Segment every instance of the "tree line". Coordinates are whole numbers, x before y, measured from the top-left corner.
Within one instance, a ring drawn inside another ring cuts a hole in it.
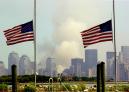
[[[96,81],[96,77],[89,77],[91,78],[87,77],[80,77],[74,76],[72,77],[62,76],[61,79],[62,82],[71,81],[85,81],[89,82],[87,81],[94,82]],[[34,81],[35,76],[33,75],[24,75],[22,76],[17,76],[17,82],[22,83],[34,82],[35,80]],[[36,78],[37,83],[48,83],[49,81],[50,76],[37,75]],[[11,83],[11,79],[12,79],[11,75],[7,75],[9,76],[1,76],[0,79],[0,83],[6,83],[10,84]],[[58,81],[58,77],[53,77],[53,82],[57,82]]]

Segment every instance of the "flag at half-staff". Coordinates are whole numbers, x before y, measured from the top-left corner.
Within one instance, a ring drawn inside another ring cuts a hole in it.
[[[89,45],[95,44],[96,43],[108,41],[112,41],[113,40],[112,29],[112,24],[111,20],[110,20],[106,22],[91,28],[87,30],[82,31],[81,33],[84,47],[85,48]]]
[[[7,40],[7,42],[6,40],[7,45],[11,45],[23,42],[28,41],[33,41],[34,39],[33,25],[33,21],[31,21],[26,23],[25,23],[14,27],[10,29],[4,31],[4,34]]]

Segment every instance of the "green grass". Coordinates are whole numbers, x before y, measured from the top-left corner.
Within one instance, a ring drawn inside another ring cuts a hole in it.
[[[74,92],[84,92],[85,89],[88,89],[88,92],[96,92],[96,87],[90,87],[88,83],[86,82],[62,82],[60,86],[60,83],[53,83],[53,91],[55,92],[59,92],[64,91],[62,92],[67,92],[67,89],[69,92],[73,91]],[[48,83],[42,84],[37,84],[36,88],[35,89],[34,83],[28,83],[26,84],[19,84],[20,87],[19,88],[23,86],[25,88],[21,88],[21,90],[25,90],[23,91],[27,92],[27,90],[32,90],[29,92],[36,92],[37,89],[37,92],[49,92],[49,85]],[[117,88],[118,92],[129,92],[129,84],[117,84],[117,87],[115,87],[115,84],[109,84],[107,85],[106,86],[106,92],[115,92],[115,88]],[[7,85],[5,84],[0,84],[0,89],[6,89],[7,87]],[[51,85],[50,87],[52,87]],[[38,91],[39,90],[41,91]]]
[[[2,84],[4,83],[0,84],[0,90],[4,90],[7,89],[8,84],[7,86],[7,84]]]

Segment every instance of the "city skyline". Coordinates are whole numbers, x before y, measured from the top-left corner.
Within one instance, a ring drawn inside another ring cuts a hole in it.
[[[85,52],[85,57],[83,58],[75,57],[70,59],[70,62],[71,64],[63,70],[59,70],[61,69],[57,67],[58,65],[57,61],[56,63],[56,58],[50,57],[47,58],[45,62],[46,64],[43,63],[43,61],[39,63],[37,69],[37,73],[40,75],[55,76],[59,73],[63,73],[64,75],[81,76],[86,76],[91,77],[96,75],[96,66],[99,61],[98,60],[98,50],[96,49],[86,49]],[[33,74],[34,64],[27,55],[18,56],[20,55],[16,52],[11,52],[8,56],[8,69],[4,67],[4,62],[0,61],[1,65],[0,70],[4,73],[0,72],[1,75],[4,74],[11,74],[10,69],[12,64],[16,64],[17,66],[18,71],[18,75],[29,75]],[[129,46],[121,46],[121,50],[117,56],[117,63],[118,69],[117,67],[119,77],[117,78],[120,80],[125,80],[129,79],[128,75],[129,71],[129,58],[127,56],[129,55],[128,50],[129,52]],[[114,78],[114,69],[115,71],[114,65],[115,67],[114,58],[114,52],[109,51],[107,52],[106,53],[106,70],[107,78],[109,79]],[[122,73],[126,75],[124,77],[120,76],[121,74]],[[6,70],[8,70],[8,73],[7,72]],[[124,73],[125,71],[127,74]]]
[[[61,1],[57,0],[43,0],[41,1],[37,1],[37,34],[36,38],[37,40],[37,64],[41,61],[45,61],[47,57],[51,56],[57,59],[58,67],[62,68],[63,67],[68,67],[70,63],[70,59],[74,57],[77,57],[84,58],[84,52],[85,50],[83,47],[82,41],[80,33],[82,31],[89,28],[104,22],[110,19],[112,19],[112,0],[75,0],[69,0],[71,1],[65,0]],[[33,40],[32,42],[27,42],[18,44],[11,46],[7,46],[5,41],[5,37],[4,36],[3,31],[13,27],[20,24],[25,23],[33,19],[33,1],[31,0],[15,0],[11,1],[5,0],[1,0],[0,3],[0,9],[1,13],[0,22],[0,31],[1,29],[0,36],[0,40],[1,44],[0,49],[0,61],[4,62],[6,67],[7,67],[8,59],[8,54],[14,51],[19,53],[19,56],[25,54],[30,57],[31,61],[34,61]],[[117,52],[121,51],[120,50],[120,47],[125,45],[129,47],[129,38],[128,34],[129,26],[128,28],[129,20],[128,22],[129,11],[124,12],[126,11],[124,10],[129,9],[129,1],[125,0],[119,0],[115,2],[116,18],[116,32]],[[100,43],[89,46],[86,49],[98,49],[98,53],[99,61],[105,61],[105,52],[108,51],[113,51],[113,46],[112,42],[103,42],[105,43]]]
[[[54,61],[56,61],[56,58],[48,57],[46,60],[46,65],[39,63],[40,67],[38,65],[37,74],[40,75],[50,76],[52,77],[56,76],[60,73],[62,73],[63,76],[69,76],[86,77],[96,77],[96,66],[98,59],[97,55],[98,57],[97,49],[88,49],[86,50],[85,51],[85,58],[80,58],[74,57],[76,58],[71,58],[71,62],[70,66],[65,69],[61,72],[58,72],[57,67],[58,64]],[[28,56],[26,55],[19,56],[18,53],[14,52],[13,52],[8,55],[9,62],[8,62],[9,64],[8,69],[5,68],[4,63],[5,62],[0,61],[0,76],[2,75],[6,75],[10,74],[10,68],[12,64],[17,64],[17,74],[20,75],[32,75],[34,71],[33,72],[34,66],[34,62],[31,62]],[[129,52],[129,46],[121,46],[121,51],[120,51],[118,56],[117,57],[117,80],[120,81],[127,81],[129,78],[129,58],[126,56],[129,56],[128,50]],[[114,62],[114,52],[108,51],[110,52],[106,52],[106,71],[105,69],[106,75],[106,80],[114,80],[115,73]],[[94,57],[92,56],[93,54],[94,56]],[[43,67],[46,66],[45,68]]]

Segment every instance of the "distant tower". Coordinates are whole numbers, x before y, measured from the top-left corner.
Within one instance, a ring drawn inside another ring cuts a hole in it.
[[[52,58],[47,58],[46,63],[46,69],[49,73],[50,74],[52,70],[52,66],[51,68],[52,64]]]
[[[76,76],[81,77],[82,75],[82,69],[83,63],[83,59],[79,58],[75,58],[71,59],[71,67],[73,67],[72,70],[73,68],[72,72],[73,70],[73,76]]]
[[[125,80],[123,81],[127,80],[125,81],[129,80],[129,46],[122,46],[121,49],[120,58],[120,62],[121,64],[119,66],[120,70],[119,68],[120,76],[120,80]],[[124,76],[124,77],[123,78],[123,76]]]
[[[56,65],[54,61],[54,58],[47,58],[46,63],[46,70],[45,68],[46,74],[47,76],[51,76],[51,77],[56,75]]]
[[[114,52],[107,52],[106,55],[107,69],[107,78],[110,79],[114,79],[115,69],[114,55]]]
[[[43,62],[39,62],[38,67],[38,71],[39,75],[43,75],[43,66],[44,66]]]
[[[122,63],[129,63],[129,46],[122,46],[121,49],[122,61]]]
[[[17,74],[19,74],[18,69],[19,71],[19,65],[18,67],[19,61],[19,55],[17,53],[13,52],[11,52],[8,57],[8,75],[11,75],[11,67],[14,63],[17,67]]]
[[[95,71],[97,71],[93,69],[96,69],[97,61],[98,61],[97,50],[95,49],[86,49],[85,52],[85,64],[86,70],[85,68],[86,72],[86,75],[88,78],[89,74],[88,74],[91,70],[91,69]],[[97,73],[94,74],[92,73],[94,77],[96,74]],[[91,74],[90,76],[92,76]],[[89,69],[90,69],[90,70],[89,71]]]
[[[20,58],[19,65],[19,75],[30,75],[34,73],[33,71],[34,69],[32,66],[30,58],[26,55],[24,55]]]
[[[119,70],[120,76],[119,74],[120,80],[121,81],[127,81],[127,75],[126,71],[125,64],[121,64],[123,63],[119,64]]]
[[[6,72],[6,70],[4,64],[1,60],[0,63],[0,76],[8,74]]]

